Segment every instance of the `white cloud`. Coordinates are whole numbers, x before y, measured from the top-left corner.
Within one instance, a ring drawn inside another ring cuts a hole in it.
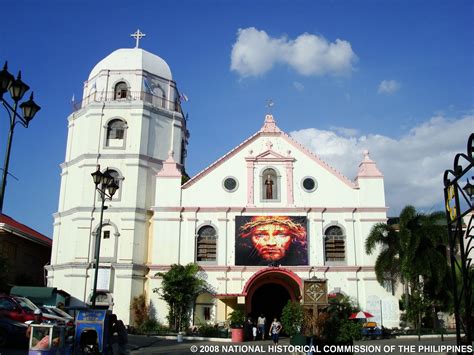
[[[410,204],[423,210],[437,210],[442,209],[443,194],[443,175],[445,170],[452,168],[454,156],[460,152],[465,152],[467,140],[474,127],[474,115],[468,115],[457,119],[450,119],[440,116],[436,116],[425,122],[413,128],[407,133],[398,139],[376,134],[351,136],[341,133],[341,127],[336,127],[332,131],[320,130],[312,128],[291,132],[291,136],[306,146],[325,161],[344,174],[352,178],[356,176],[358,165],[362,159],[362,152],[366,149],[370,150],[370,155],[384,175],[386,198],[386,204],[390,207],[389,216],[396,216],[405,205]]]
[[[379,85],[378,89],[378,93],[381,94],[392,94],[399,90],[401,86],[401,84],[395,80],[383,80]]]
[[[330,129],[336,132],[345,137],[352,137],[357,136],[357,135],[359,132],[359,130],[352,128],[341,127],[335,126],[331,126]]]
[[[286,37],[272,38],[264,31],[259,30],[253,27],[238,29],[237,39],[233,46],[231,56],[231,70],[236,71],[241,77],[257,76],[261,75],[272,69],[274,65],[278,63],[288,65],[301,74],[306,76],[331,74],[332,75],[343,75],[351,72],[357,57],[353,51],[350,43],[344,40],[337,39],[332,44],[324,38],[316,35],[305,33],[292,40]]]
[[[294,83],[293,81],[293,85],[296,90],[300,91],[300,92],[304,90],[304,85],[302,83],[295,81]]]

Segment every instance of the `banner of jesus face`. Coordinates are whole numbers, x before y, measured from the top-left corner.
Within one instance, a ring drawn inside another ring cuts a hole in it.
[[[235,265],[308,265],[307,230],[307,222],[306,217],[280,216],[237,216],[235,221],[236,225],[235,256]]]

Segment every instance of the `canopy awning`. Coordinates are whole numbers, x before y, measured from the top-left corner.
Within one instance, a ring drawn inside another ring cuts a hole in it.
[[[58,301],[60,301],[65,304],[70,295],[66,292],[58,289],[54,287],[42,287],[20,286],[13,286],[10,292],[11,295],[26,297],[34,303],[38,305],[49,305],[56,306]]]

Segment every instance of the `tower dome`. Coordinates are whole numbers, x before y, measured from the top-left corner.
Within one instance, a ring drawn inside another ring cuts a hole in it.
[[[113,52],[99,62],[92,70],[89,76],[89,80],[94,77],[103,70],[143,70],[168,80],[172,80],[172,76],[170,68],[166,62],[161,57],[146,51],[141,48],[122,48]]]

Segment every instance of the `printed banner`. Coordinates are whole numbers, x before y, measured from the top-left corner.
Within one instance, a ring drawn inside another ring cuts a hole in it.
[[[293,265],[308,265],[307,221],[306,217],[282,216],[237,216],[235,220],[236,229],[235,252],[235,265]]]

